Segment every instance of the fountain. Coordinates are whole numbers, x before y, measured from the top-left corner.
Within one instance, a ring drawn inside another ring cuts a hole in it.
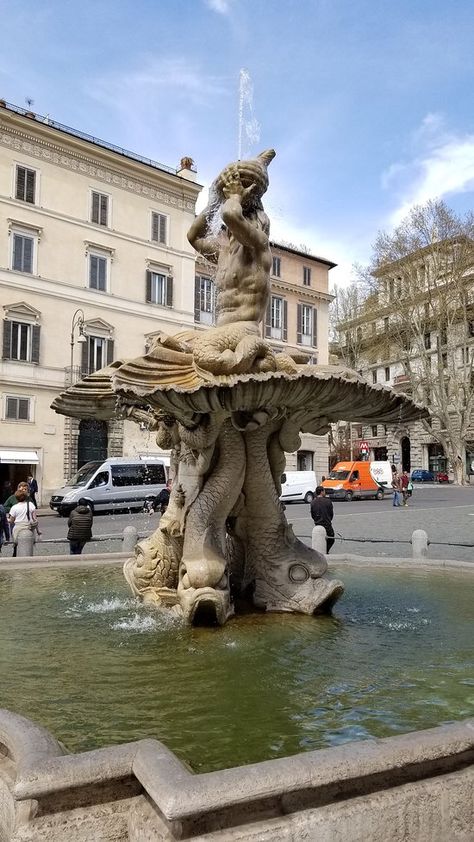
[[[123,571],[133,593],[147,603],[165,607],[189,623],[225,623],[241,605],[259,610],[311,614],[327,612],[343,592],[343,583],[326,577],[326,558],[297,539],[279,501],[286,453],[299,448],[299,432],[326,434],[331,422],[343,419],[367,423],[412,420],[423,416],[426,409],[382,386],[369,386],[354,372],[342,368],[302,364],[299,356],[275,352],[261,334],[260,324],[264,316],[270,290],[271,252],[269,246],[269,222],[261,202],[268,185],[268,167],[276,153],[270,149],[250,160],[237,161],[224,168],[212,185],[208,207],[196,218],[187,236],[193,247],[216,266],[216,326],[203,332],[188,330],[172,336],[161,333],[149,353],[136,359],[118,361],[69,388],[52,405],[57,412],[78,417],[111,418],[118,409],[127,417],[154,427],[158,445],[171,451],[173,483],[169,506],[156,531],[136,546],[134,556],[127,561]]]

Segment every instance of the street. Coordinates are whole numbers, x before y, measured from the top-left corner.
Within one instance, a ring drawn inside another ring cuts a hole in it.
[[[415,528],[426,529],[431,542],[429,556],[433,558],[449,558],[474,562],[474,548],[453,546],[457,544],[474,543],[474,486],[463,488],[445,485],[422,486],[416,484],[408,508],[393,508],[391,496],[383,501],[363,500],[348,502],[334,502],[334,526],[336,534],[336,543],[332,553],[349,552],[361,555],[394,556],[411,556],[410,537]],[[159,515],[135,512],[131,514],[97,514],[94,519],[93,536],[120,535],[127,525],[134,525],[140,534],[148,534],[159,522]],[[286,510],[287,520],[292,523],[296,535],[307,543],[311,541],[312,522],[308,505],[301,503],[289,503]],[[67,539],[67,520],[52,513],[39,518],[43,541],[50,539]],[[120,550],[120,541],[111,539],[101,542],[91,542],[87,548],[90,552],[107,552]],[[36,546],[36,553],[60,554],[69,551],[66,542]],[[4,547],[3,556],[11,555],[11,547]],[[375,544],[367,539],[379,539]],[[380,539],[389,539],[379,544]]]

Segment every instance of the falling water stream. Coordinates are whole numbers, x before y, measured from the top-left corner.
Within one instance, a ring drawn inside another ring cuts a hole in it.
[[[334,616],[315,619],[293,615],[247,615],[231,621],[223,628],[185,628],[165,614],[139,606],[130,596],[119,568],[1,572],[0,577],[0,704],[44,724],[73,751],[149,737],[160,739],[196,770],[203,771],[262,760],[374,736],[389,736],[474,715],[474,677],[472,662],[473,579],[468,575],[380,570],[353,570],[345,567],[335,573],[345,580],[346,594],[336,606]]]

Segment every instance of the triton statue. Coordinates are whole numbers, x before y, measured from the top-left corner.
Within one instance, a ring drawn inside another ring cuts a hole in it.
[[[217,265],[216,280],[217,325],[204,331],[185,330],[173,336],[160,333],[150,353],[134,360],[120,360],[71,387],[52,404],[56,411],[78,417],[113,417],[118,403],[124,415],[141,423],[145,417],[156,432],[158,446],[171,452],[172,489],[168,508],[153,535],[137,544],[134,555],[125,563],[124,572],[133,593],[144,601],[170,610],[188,622],[225,623],[239,608],[312,614],[328,611],[344,590],[341,582],[326,577],[327,559],[296,538],[280,503],[281,477],[285,467],[285,453],[299,449],[299,432],[326,434],[331,423],[341,419],[369,423],[422,417],[424,410],[407,398],[381,386],[369,386],[355,372],[331,366],[300,365],[290,354],[276,354],[261,335],[261,325],[270,293],[271,252],[269,245],[269,222],[261,202],[268,185],[267,168],[276,153],[269,149],[252,160],[238,161],[224,168],[211,187],[209,206],[196,218],[187,236],[195,249]]]

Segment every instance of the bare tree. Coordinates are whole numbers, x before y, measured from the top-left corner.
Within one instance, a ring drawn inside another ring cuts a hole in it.
[[[357,370],[361,365],[364,346],[364,330],[363,326],[371,309],[376,302],[371,286],[363,270],[359,269],[360,281],[352,282],[347,286],[336,285],[331,289],[331,293],[334,297],[329,310],[329,339],[342,363]]]
[[[378,347],[384,342],[386,358],[397,362],[401,365],[412,395],[430,408],[431,418],[423,422],[425,429],[442,445],[454,474],[455,483],[465,483],[464,451],[469,431],[474,419],[473,359],[474,347],[474,220],[472,213],[460,218],[441,201],[431,201],[424,205],[415,207],[392,233],[380,232],[374,245],[372,264],[359,274],[370,292],[365,307],[377,292],[378,302],[376,310],[379,321],[376,332]]]

